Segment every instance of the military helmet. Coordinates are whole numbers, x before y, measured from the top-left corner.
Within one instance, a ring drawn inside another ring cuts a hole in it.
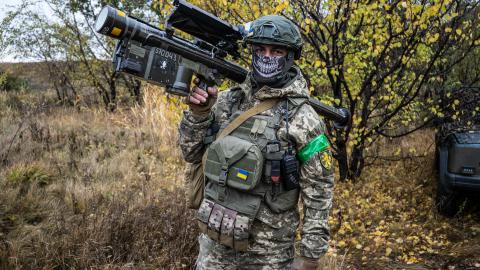
[[[259,44],[278,45],[285,46],[295,52],[295,59],[299,59],[302,50],[303,42],[300,32],[294,23],[283,16],[277,15],[267,15],[269,16],[264,16],[252,22],[245,38],[244,37],[244,42],[250,44]]]

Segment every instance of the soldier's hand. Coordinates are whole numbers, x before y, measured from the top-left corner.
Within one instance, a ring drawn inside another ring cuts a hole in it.
[[[197,86],[194,86],[191,91],[190,94],[187,98],[186,102],[189,106],[193,114],[197,116],[204,116],[208,115],[212,107],[216,101],[218,90],[216,87],[207,87],[207,90],[202,89]],[[195,83],[198,83],[198,79],[196,79]]]
[[[303,257],[296,257],[293,262],[291,270],[316,270],[319,268],[319,264],[318,259]]]

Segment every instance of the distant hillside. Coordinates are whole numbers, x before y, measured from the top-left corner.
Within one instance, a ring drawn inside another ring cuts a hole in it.
[[[29,62],[25,63],[0,63],[0,70],[5,71],[28,81],[31,89],[34,90],[45,90],[52,86],[49,80],[48,71],[47,71],[45,63],[41,62]]]

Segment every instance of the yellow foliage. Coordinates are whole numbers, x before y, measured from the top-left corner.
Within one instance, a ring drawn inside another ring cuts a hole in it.
[[[393,141],[377,141],[375,146],[382,150],[381,154],[394,154],[403,155],[407,152],[425,153],[427,157],[407,162],[377,162],[366,170],[364,174],[356,183],[337,183],[335,189],[335,206],[329,219],[337,254],[346,254],[347,260],[353,260],[357,263],[367,263],[382,258],[405,264],[423,264],[436,254],[447,254],[456,243],[449,240],[449,236],[453,231],[464,230],[464,222],[471,224],[475,221],[467,217],[457,221],[448,221],[438,216],[433,208],[434,204],[434,197],[435,175],[433,169],[433,159],[434,149],[424,142],[434,140],[433,132],[425,132],[401,140]]]

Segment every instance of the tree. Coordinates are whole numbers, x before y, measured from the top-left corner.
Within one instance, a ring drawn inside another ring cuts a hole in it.
[[[138,81],[128,76],[115,73],[109,60],[113,56],[114,41],[98,36],[94,31],[93,26],[95,15],[94,10],[99,11],[99,2],[88,1],[46,0],[41,3],[47,4],[52,13],[49,17],[36,12],[34,2],[24,1],[22,5],[8,16],[9,20],[4,20],[3,27],[2,40],[8,48],[10,53],[22,58],[30,58],[42,60],[47,70],[60,101],[71,104],[75,103],[83,95],[78,90],[94,89],[107,108],[114,110],[118,89],[118,79],[121,79],[129,92],[139,101],[140,89]]]
[[[317,56],[319,63],[310,63],[318,66],[317,72],[326,75],[328,83],[332,90],[336,104],[346,104],[352,113],[352,126],[343,132],[336,132],[338,155],[342,158],[347,156],[347,148],[343,143],[347,139],[352,151],[349,160],[342,159],[341,171],[348,171],[343,177],[354,178],[359,176],[365,164],[364,151],[380,137],[401,137],[423,127],[433,119],[429,111],[435,112],[436,103],[426,98],[430,95],[432,83],[439,80],[438,73],[439,69],[450,70],[464,59],[478,45],[479,35],[475,32],[477,4],[464,1],[333,1],[317,2],[315,8],[323,10],[324,14],[312,12],[314,7],[302,1],[295,1],[291,4],[300,11],[295,18],[304,22],[300,24],[313,53]],[[453,49],[463,52],[454,59],[446,60]],[[322,85],[322,78],[315,84]]]
[[[298,25],[306,42],[302,59],[298,63],[309,81],[312,94],[327,102],[348,107],[352,114],[352,123],[346,130],[332,130],[342,179],[359,177],[366,163],[365,151],[381,137],[400,137],[415,131],[429,124],[439,111],[437,102],[432,99],[433,86],[439,86],[441,72],[448,74],[471,53],[479,46],[479,34],[476,28],[478,17],[477,1],[445,0],[394,1],[336,0],[311,1],[307,0],[273,1],[200,1],[195,2],[228,21],[235,23],[244,23],[262,15],[273,14],[283,14]]]

